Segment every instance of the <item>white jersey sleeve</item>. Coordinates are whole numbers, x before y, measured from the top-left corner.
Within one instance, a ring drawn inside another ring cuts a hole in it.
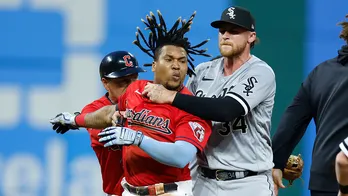
[[[239,81],[234,87],[230,87],[234,89],[225,95],[233,98],[239,102],[243,107],[245,112],[244,115],[247,115],[252,109],[258,105],[263,101],[269,96],[275,93],[276,84],[275,79],[275,75],[272,69],[266,64],[264,65],[257,65],[248,71],[245,75],[241,77]]]
[[[339,146],[342,152],[348,157],[348,136],[346,139],[339,144]]]
[[[197,85],[196,76],[192,75],[192,76],[188,78],[188,80],[186,84],[186,87],[194,94],[195,94],[197,87]]]

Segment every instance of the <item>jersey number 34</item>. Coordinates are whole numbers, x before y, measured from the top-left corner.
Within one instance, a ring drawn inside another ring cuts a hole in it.
[[[233,121],[229,122],[224,122],[222,125],[222,129],[219,130],[220,135],[225,136],[229,135],[231,131],[241,131],[241,133],[246,133],[247,131],[247,125],[246,125],[244,116],[242,116],[237,118]]]

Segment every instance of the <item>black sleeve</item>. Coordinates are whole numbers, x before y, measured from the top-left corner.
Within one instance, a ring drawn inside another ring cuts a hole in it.
[[[310,104],[310,98],[307,90],[302,83],[301,87],[290,106],[287,108],[280,121],[280,123],[272,139],[273,159],[274,164],[275,164],[274,168],[282,169],[283,170],[286,164],[288,159],[292,152],[303,136],[306,130],[309,123],[313,116],[313,112],[312,108]]]
[[[228,96],[223,98],[213,98],[199,97],[193,96],[177,93],[173,101],[172,105],[184,111],[199,117],[206,120],[210,120],[214,121],[225,122],[231,121],[236,118],[243,115],[245,111],[241,104],[233,98]]]

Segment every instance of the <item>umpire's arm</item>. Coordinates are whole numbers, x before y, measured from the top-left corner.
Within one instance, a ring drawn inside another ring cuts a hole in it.
[[[289,157],[296,146],[303,136],[311,119],[313,116],[313,110],[310,103],[310,96],[308,87],[310,83],[309,77],[301,86],[297,94],[294,98],[290,106],[289,105],[282,117],[279,125],[272,139],[272,146],[274,159],[273,161],[275,165],[274,168],[283,170]]]

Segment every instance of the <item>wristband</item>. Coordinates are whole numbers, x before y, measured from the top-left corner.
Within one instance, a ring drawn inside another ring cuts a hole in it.
[[[82,113],[84,114],[80,114],[76,116],[75,115],[75,120],[76,126],[81,127],[85,127],[86,123],[85,125],[85,115],[88,113]]]
[[[340,192],[344,194],[348,194],[348,185],[343,185],[339,184],[339,188]]]
[[[136,135],[134,141],[134,143],[133,144],[137,146],[141,146],[140,145],[142,141],[144,136],[142,132],[140,131],[136,131]]]

